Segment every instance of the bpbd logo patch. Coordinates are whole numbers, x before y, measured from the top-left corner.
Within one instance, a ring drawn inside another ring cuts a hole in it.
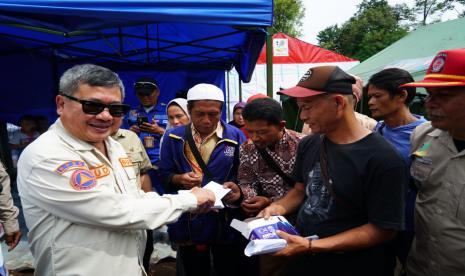
[[[95,175],[90,171],[88,170],[78,170],[74,171],[71,177],[70,182],[71,186],[76,190],[89,190],[95,187],[97,183]]]

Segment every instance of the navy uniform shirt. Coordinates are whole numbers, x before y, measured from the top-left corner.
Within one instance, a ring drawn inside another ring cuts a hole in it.
[[[146,112],[144,107],[140,105],[138,107],[131,109],[127,115],[125,116],[123,128],[129,129],[132,125],[137,125],[137,116],[145,116],[148,118],[148,122],[151,123],[154,121],[161,127],[165,129],[168,122],[168,118],[166,112],[166,103],[157,103],[157,105],[148,112]],[[160,146],[160,140],[163,135],[144,132],[140,132],[138,135],[147,152],[152,164],[158,164],[159,160]],[[154,142],[153,147],[147,147],[144,141],[146,136],[151,136],[154,138]]]

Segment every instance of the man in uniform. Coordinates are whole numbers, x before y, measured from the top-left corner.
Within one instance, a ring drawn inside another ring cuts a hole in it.
[[[425,87],[428,93],[425,104],[428,116],[431,121],[418,126],[412,134],[411,139],[412,162],[410,171],[418,190],[415,207],[415,236],[407,263],[407,275],[446,275],[450,276],[465,275],[465,146],[465,49],[453,49],[439,52],[433,60],[423,81],[405,84],[404,87]]]
[[[160,94],[160,89],[156,80],[150,77],[141,77],[135,82],[134,87],[135,92],[140,105],[135,108],[130,110],[125,122],[124,128],[128,128],[134,132],[137,133],[146,150],[151,162],[154,167],[155,171],[152,170],[148,172],[155,188],[159,193],[163,193],[156,171],[158,169],[160,150],[160,141],[165,131],[168,121],[165,106],[158,101]]]
[[[151,180],[148,174],[148,172],[152,167],[150,160],[142,144],[137,135],[133,132],[125,129],[119,128],[122,122],[121,117],[117,118],[113,118],[120,123],[115,124],[113,132],[111,137],[122,145],[126,153],[131,160],[134,169],[136,174],[138,186],[141,189],[145,192],[152,192],[152,187]]]
[[[14,249],[18,244],[22,235],[19,226],[18,219],[19,211],[17,207],[13,205],[13,201],[11,193],[10,178],[2,162],[0,160],[0,221],[2,222],[0,227],[3,228],[0,232],[4,235],[5,241],[8,247],[8,251]],[[0,276],[8,275],[7,270],[4,265],[4,262],[1,247],[0,250]]]
[[[61,116],[50,129],[27,147],[20,158],[18,166],[18,187],[29,232],[30,248],[35,260],[35,274],[40,275],[146,275],[142,265],[142,258],[146,242],[145,229],[152,229],[176,220],[184,211],[192,210],[199,205],[210,206],[214,201],[214,194],[201,188],[193,188],[189,194],[160,196],[153,192],[145,193],[137,188],[136,177],[131,161],[120,144],[109,137],[116,122],[114,118],[123,116],[129,107],[123,104],[124,90],[121,80],[114,72],[99,66],[86,64],[75,66],[65,72],[61,78],[59,86],[60,94],[56,97],[57,113]]]

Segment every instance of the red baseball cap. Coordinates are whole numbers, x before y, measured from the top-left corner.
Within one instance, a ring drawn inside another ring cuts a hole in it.
[[[254,100],[262,98],[269,98],[268,96],[260,93],[253,95],[248,98],[246,102],[247,103],[249,103]]]
[[[435,57],[431,63],[423,80],[416,82],[406,83],[400,87],[438,87],[461,86],[465,86],[465,48],[460,49],[455,49],[440,51]]]
[[[332,93],[353,95],[352,86],[356,81],[354,77],[348,74],[338,67],[336,66],[320,66],[318,67],[314,67],[308,70],[299,82],[295,87],[279,91],[278,94],[283,94],[292,97],[308,97],[326,93]]]

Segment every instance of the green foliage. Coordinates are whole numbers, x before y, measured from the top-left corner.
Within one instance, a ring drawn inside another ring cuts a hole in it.
[[[271,34],[274,34],[280,32],[287,34],[293,37],[297,37],[301,35],[302,20],[304,16],[305,9],[303,5],[302,0],[274,0],[274,12],[273,25],[271,29]]]
[[[462,0],[415,0],[413,11],[420,15],[420,25],[427,25],[427,20],[435,15],[439,16],[446,11],[454,8],[454,3],[460,3]],[[440,19],[433,19],[433,21],[440,21]]]
[[[358,7],[356,14],[340,27],[336,25],[328,27],[319,33],[317,37],[320,46],[340,53],[350,57],[358,59],[362,61],[375,54],[407,34],[407,29],[401,25],[401,21],[410,14],[390,6],[386,0],[364,0]]]

